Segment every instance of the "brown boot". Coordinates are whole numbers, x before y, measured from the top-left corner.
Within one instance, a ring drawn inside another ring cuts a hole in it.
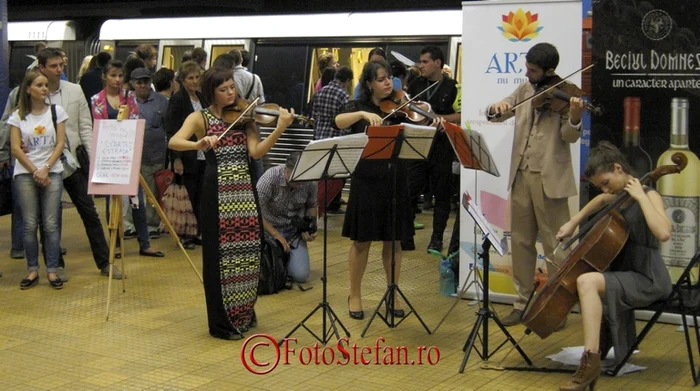
[[[590,390],[593,391],[596,383],[600,375],[601,366],[600,365],[600,353],[595,353],[588,351],[583,354],[580,365],[568,383],[560,387],[560,391],[583,391],[590,386]]]

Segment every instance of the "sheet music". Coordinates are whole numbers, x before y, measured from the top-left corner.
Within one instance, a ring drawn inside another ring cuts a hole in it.
[[[465,209],[477,224],[486,237],[491,243],[496,251],[502,256],[503,256],[508,247],[506,238],[501,238],[495,233],[486,219],[479,206],[472,200],[470,195],[466,192],[464,192],[462,200],[462,204]]]
[[[132,169],[132,154],[135,144],[137,121],[99,121],[99,140],[95,154],[95,166],[91,180],[96,183],[115,184],[129,184],[130,176]]]
[[[337,144],[336,154],[330,163],[327,173],[329,178],[348,178],[357,165],[364,148],[368,141],[367,135],[363,133],[359,133],[314,141],[310,142],[304,150],[291,175],[291,181],[301,181],[318,180],[322,177],[330,155],[329,151]]]
[[[398,157],[400,159],[423,160],[427,158],[431,148],[436,131],[436,128],[429,126],[416,125],[408,123],[405,123],[403,133],[405,139]]]
[[[500,174],[497,168],[494,160],[487,145],[486,141],[478,131],[474,130],[468,130],[457,125],[449,123],[445,123],[445,129],[449,140],[462,166],[469,169],[476,169],[485,171],[499,178]]]

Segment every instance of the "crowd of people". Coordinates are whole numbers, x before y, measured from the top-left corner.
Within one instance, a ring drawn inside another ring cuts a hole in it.
[[[315,240],[316,232],[298,231],[298,219],[317,219],[319,207],[327,213],[346,213],[341,234],[351,240],[348,253],[349,275],[348,314],[351,319],[363,319],[362,282],[372,242],[382,242],[382,259],[388,284],[399,279],[403,251],[414,250],[415,215],[418,196],[430,192],[435,199],[431,239],[427,250],[443,251],[443,237],[450,211],[450,199],[458,178],[451,169],[455,156],[445,134],[437,132],[428,160],[392,165],[387,161],[361,159],[354,173],[345,212],[340,194],[328,205],[319,205],[316,182],[292,183],[289,178],[300,156],[292,152],[284,164],[264,171],[261,161],[295,119],[295,111],[281,108],[274,129],[264,138],[253,120],[234,121],[230,116],[241,100],[265,102],[262,79],[248,70],[248,52],[235,50],[217,57],[207,71],[207,53],[199,47],[186,55],[177,71],[164,68],[155,71],[156,49],[143,44],[123,63],[104,51],[82,61],[79,84],[64,80],[65,52],[58,48],[37,47],[37,62],[29,67],[21,84],[11,92],[0,126],[0,164],[13,167],[12,258],[26,258],[28,274],[20,282],[20,289],[29,289],[39,284],[39,247],[44,257],[49,285],[60,290],[68,280],[61,240],[62,192],[66,190],[82,219],[97,268],[104,277],[109,275],[108,246],[94,200],[88,193],[88,173],[73,157],[83,151],[91,155],[93,121],[114,120],[125,106],[129,118],[146,120],[140,172],[152,192],[157,193],[156,173],[168,167],[183,180],[197,224],[197,233],[185,239],[189,248],[202,245],[204,285],[210,335],[220,339],[238,340],[258,323],[255,311],[263,235],[270,235],[289,254],[288,273],[292,281],[303,282],[309,278],[310,264],[307,242]],[[658,193],[632,177],[624,157],[612,144],[602,143],[593,149],[585,172],[591,183],[604,191],[571,218],[567,198],[576,194],[569,144],[579,140],[583,102],[572,97],[567,112],[535,111],[528,102],[513,109],[554,76],[560,55],[553,45],[542,43],[533,46],[526,55],[527,83],[521,83],[509,97],[486,107],[487,120],[496,122],[515,117],[515,134],[508,185],[511,190],[513,277],[518,296],[511,313],[501,320],[506,327],[520,323],[532,286],[536,257],[535,243],[539,235],[547,253],[552,253],[557,241],[570,236],[585,217],[624,191],[634,199],[621,211],[632,231],[618,262],[610,271],[585,273],[578,280],[577,288],[582,308],[585,351],[579,369],[563,390],[578,390],[595,384],[600,372],[600,360],[611,346],[626,352],[634,326],[631,310],[669,295],[671,283],[658,253],[659,241],[669,240],[670,225]],[[461,87],[446,70],[444,54],[437,46],[425,46],[414,68],[396,61],[389,63],[382,48],[373,49],[353,91],[354,72],[327,52],[318,57],[318,79],[306,113],[316,119],[315,140],[365,132],[368,126],[387,125],[380,103],[403,90],[431,104],[436,117],[430,125],[439,129],[442,122],[461,122]],[[149,243],[160,235],[160,219],[138,190],[137,202],[127,202],[126,237],[137,237],[140,256],[165,257]],[[384,303],[396,318],[405,316],[401,302]],[[448,252],[458,249],[457,220]],[[388,214],[395,193],[396,215]],[[119,269],[112,276],[122,278]]]

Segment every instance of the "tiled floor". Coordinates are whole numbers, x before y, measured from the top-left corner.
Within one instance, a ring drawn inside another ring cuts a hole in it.
[[[267,375],[251,374],[242,363],[243,341],[224,341],[208,337],[202,286],[187,261],[168,236],[153,241],[152,246],[167,253],[167,259],[139,258],[135,240],[126,243],[126,292],[118,280],[114,285],[111,318],[105,321],[107,281],[95,268],[81,222],[74,208],[64,211],[63,245],[69,250],[66,260],[71,279],[60,292],[51,290],[43,273],[39,286],[21,292],[17,284],[25,275],[25,261],[9,259],[10,216],[0,218],[0,304],[0,390],[336,390],[346,389],[371,390],[530,390],[553,389],[566,380],[568,374],[484,370],[477,354],[471,354],[465,373],[457,373],[463,357],[461,349],[474,323],[477,307],[466,300],[460,302],[435,335],[429,335],[412,315],[396,328],[389,328],[379,319],[375,319],[364,338],[359,337],[368,320],[356,321],[348,317],[346,300],[348,289],[347,254],[350,243],[339,235],[343,216],[330,216],[328,226],[328,301],[350,332],[350,344],[357,344],[357,353],[343,345],[352,354],[348,364],[334,342],[315,351],[313,337],[302,328],[295,332],[287,352],[283,344],[279,365]],[[690,389],[692,384],[682,335],[671,325],[657,325],[652,331],[633,362],[649,369],[617,378],[604,377],[597,383],[600,390],[671,390]],[[259,363],[274,362],[275,352],[271,341],[281,339],[319,303],[322,293],[322,240],[311,243],[312,265],[311,291],[302,292],[297,289],[259,298],[256,308],[260,323],[255,332],[272,336],[269,340],[258,339],[248,342],[243,357],[252,366],[250,350],[258,343],[253,356]],[[432,331],[455,300],[438,293],[438,272],[436,260],[424,252],[430,235],[431,215],[425,212],[417,218],[428,226],[415,237],[419,251],[405,253],[400,287]],[[533,335],[523,339],[523,348],[537,366],[554,365],[543,357],[582,343],[580,317],[571,314],[568,328],[543,341]],[[372,248],[363,286],[365,312],[369,315],[386,289],[380,258],[381,248],[376,243]],[[316,333],[321,333],[321,316],[319,312],[305,324]],[[502,334],[491,324],[490,345],[492,349],[502,341]],[[502,362],[506,366],[524,365],[515,351]],[[394,360],[415,365],[382,365],[390,351],[396,353]],[[189,252],[197,267],[201,264],[200,249]],[[490,363],[497,364],[505,355],[505,349],[494,356]],[[516,339],[523,335],[524,327],[511,328]],[[502,317],[509,311],[509,306],[495,305]],[[380,341],[378,366],[374,345]],[[419,346],[434,347],[417,354]],[[102,200],[98,200],[98,210],[104,210]],[[271,369],[269,365],[255,370]]]

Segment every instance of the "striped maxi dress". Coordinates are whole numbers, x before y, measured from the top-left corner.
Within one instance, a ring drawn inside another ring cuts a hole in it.
[[[247,139],[245,131],[232,129],[219,141],[216,149],[205,151],[206,167],[201,199],[203,267],[204,284],[210,335],[224,339],[236,339],[257,323],[254,307],[256,301],[260,267],[262,226],[256,190],[252,183],[248,161]],[[203,109],[207,136],[220,134],[230,125],[212,114],[208,109]]]

